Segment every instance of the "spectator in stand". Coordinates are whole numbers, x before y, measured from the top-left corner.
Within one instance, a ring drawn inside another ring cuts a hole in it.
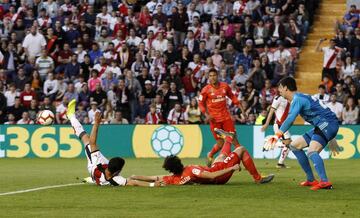
[[[272,81],[272,84],[275,86],[281,79],[290,75],[292,75],[290,62],[285,58],[280,58],[275,64],[274,73],[274,77]]]
[[[115,118],[110,121],[110,124],[129,124],[128,120],[122,117],[122,112],[120,111],[116,111],[115,114]]]
[[[277,94],[277,91],[275,87],[272,87],[271,81],[270,79],[266,79],[265,81],[265,85],[263,89],[261,90],[260,94],[260,98],[261,100],[266,102],[267,105],[271,105],[274,98]]]
[[[271,46],[275,45],[279,40],[282,41],[285,39],[286,35],[286,31],[285,26],[281,23],[281,19],[280,16],[276,15],[272,24],[270,25],[269,30],[269,36],[270,38],[268,42],[268,45]],[[276,0],[270,0],[273,1],[278,1]]]
[[[91,101],[90,106],[90,110],[88,112],[89,122],[92,123],[94,122],[95,114],[97,112],[101,112],[98,108],[98,103],[95,101]]]
[[[33,99],[31,102],[29,107],[28,108],[29,117],[32,121],[36,121],[39,110],[40,112],[37,100]]]
[[[64,94],[65,97],[70,101],[74,99],[76,99],[77,103],[78,101],[78,97],[79,97],[77,92],[73,83],[69,83],[67,87],[67,90]]]
[[[95,102],[97,103],[97,107],[102,111],[106,108],[105,107],[107,100],[107,96],[105,90],[104,92],[100,84],[97,84],[94,91],[90,93],[90,102]]]
[[[164,98],[164,104],[166,105],[166,109],[165,110],[166,114],[172,109],[173,109],[176,103],[180,104],[180,108],[183,101],[181,94],[178,90],[176,84],[177,83],[171,82],[170,85],[170,89],[167,93]]]
[[[91,92],[95,91],[96,86],[99,84],[101,84],[101,80],[98,76],[98,71],[94,69],[91,72],[91,77],[88,81],[89,91]]]
[[[62,102],[57,105],[56,108],[56,115],[55,113],[56,123],[59,124],[66,124],[68,121],[67,116],[66,118],[67,106],[68,102],[69,102],[67,98],[65,97],[63,97]]]
[[[236,73],[233,79],[236,83],[238,87],[239,86],[241,87],[245,85],[245,84],[248,79],[248,75],[245,73],[245,69],[244,69],[243,65],[239,65],[236,71]]]
[[[350,97],[354,99],[354,101],[357,106],[360,106],[360,93],[358,89],[354,84],[350,84],[350,89],[348,95],[348,97]]]
[[[41,50],[45,48],[46,44],[46,41],[44,37],[41,33],[39,33],[37,28],[34,24],[30,29],[30,33],[26,35],[22,44],[23,47],[25,51],[26,56],[29,57],[39,57],[41,54]]]
[[[53,71],[54,69],[54,63],[53,59],[49,56],[48,57],[47,51],[46,49],[42,49],[41,54],[41,56],[36,59],[36,68],[38,71],[42,80],[45,80],[47,76],[48,73]]]
[[[326,87],[322,84],[318,86],[318,91],[320,91],[316,94],[315,94],[312,96],[313,98],[318,100],[321,101],[326,104],[327,103],[330,101],[330,97],[329,94],[326,93]]]
[[[16,122],[18,123],[16,124],[34,124],[34,121],[30,119],[29,114],[27,111],[24,111],[22,114],[22,118]]]
[[[357,11],[356,5],[351,5],[349,11],[345,15],[343,18],[343,23],[339,25],[340,29],[343,31],[352,31],[356,28],[358,27],[359,21],[359,15]]]
[[[340,79],[344,80],[347,76],[349,76],[353,77],[355,72],[356,64],[352,62],[352,58],[349,56],[347,56],[345,60],[344,65],[341,67],[340,72]]]
[[[20,94],[16,89],[16,88],[15,84],[10,84],[9,86],[9,90],[5,91],[4,96],[5,96],[7,101],[6,105],[7,107],[11,107],[14,106],[15,102],[15,98],[19,97],[20,95]]]
[[[63,48],[63,49],[59,51],[57,58],[57,61],[58,65],[55,70],[56,73],[58,74],[62,73],[61,74],[65,72],[65,68],[67,64],[71,62],[72,51],[71,51],[69,43],[64,43]]]
[[[56,95],[59,89],[59,84],[58,80],[55,79],[53,73],[49,73],[48,75],[48,79],[44,82],[44,86],[43,91],[45,95],[51,99],[51,101],[55,100]]]
[[[249,74],[248,80],[252,80],[254,84],[254,88],[259,91],[264,87],[265,82],[266,78],[267,80],[266,73],[261,67],[261,64],[259,59],[254,59],[253,63],[254,67],[250,69]]]
[[[304,38],[306,37],[309,29],[309,14],[305,7],[305,4],[302,2],[301,1],[298,5],[298,7],[294,12],[292,15],[292,17],[296,18],[297,24],[301,27]]]
[[[108,124],[112,121],[111,120],[115,118],[115,110],[114,110],[111,102],[107,102],[106,107],[104,113],[103,122],[104,124]]]
[[[145,118],[145,124],[158,124],[162,123],[162,117],[161,113],[156,112],[156,106],[155,104],[151,104],[149,108],[150,110],[147,114]]]
[[[343,84],[341,83],[337,83],[335,89],[336,87],[335,95],[336,93],[336,98],[337,102],[339,102],[343,104],[345,104],[345,102],[347,95],[344,91],[343,88]]]
[[[323,78],[325,74],[330,76],[331,80],[336,83],[338,81],[336,68],[337,62],[337,57],[341,51],[341,49],[336,47],[335,40],[333,39],[330,40],[330,46],[328,47],[324,47],[320,48],[321,43],[327,39],[320,39],[316,47],[316,51],[319,52],[321,52],[321,50],[324,54],[324,61],[323,65],[322,78]]]
[[[85,112],[85,108],[83,104],[81,102],[80,104],[79,102],[78,107],[75,113],[76,118],[78,119],[80,123],[84,123],[86,118],[88,118],[88,114],[86,110]]]
[[[44,97],[43,103],[40,107],[40,110],[49,110],[53,112],[54,114],[56,113],[56,109],[54,105],[52,103],[51,99],[48,97]]]
[[[20,97],[21,104],[26,108],[29,108],[33,100],[36,100],[36,93],[31,88],[31,84],[26,82],[25,87],[23,92],[21,92]]]
[[[174,106],[169,112],[167,120],[167,123],[170,124],[174,125],[175,124],[188,124],[188,118],[187,113],[184,112],[182,108],[180,103],[178,102],[177,101],[174,105]]]
[[[64,71],[66,80],[70,81],[74,81],[78,76],[80,73],[80,69],[81,67],[79,63],[78,62],[78,55],[76,54],[72,54],[70,63],[66,64]]]
[[[350,97],[350,98],[347,99],[346,102],[344,110],[342,112],[342,120],[343,120],[342,124],[356,124],[358,123],[359,115],[359,110],[358,106],[355,105],[354,99]]]
[[[201,112],[198,106],[198,102],[197,102],[196,98],[192,98],[190,103],[191,104],[187,105],[185,113],[187,113],[188,120],[189,124],[201,124]]]
[[[29,78],[25,75],[25,72],[23,68],[19,68],[17,74],[17,75],[14,80],[15,85],[17,90],[23,90],[25,86],[25,84],[29,82]]]
[[[242,65],[244,68],[245,74],[247,74],[249,69],[250,69],[253,58],[249,52],[249,48],[250,47],[246,46],[243,48],[243,52],[238,55],[235,60],[234,66],[234,70],[238,69],[239,65]]]
[[[135,118],[134,123],[139,124],[143,124],[145,123],[145,119],[147,112],[148,114],[149,108],[149,104],[147,103],[144,95],[140,95],[139,98],[138,104],[136,105],[135,112]]]
[[[352,38],[350,42],[350,49],[351,55],[353,59],[359,61],[360,59],[360,28],[356,28],[355,31],[355,37]]]
[[[271,19],[276,17],[277,15],[278,17],[281,13],[281,6],[278,0],[269,0],[268,3],[265,8],[265,16],[262,18],[265,20]]]

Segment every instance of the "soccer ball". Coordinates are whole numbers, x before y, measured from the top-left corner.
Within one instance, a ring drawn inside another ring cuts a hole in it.
[[[161,157],[166,157],[170,155],[176,155],[180,153],[184,144],[184,139],[182,134],[180,130],[177,128],[173,126],[162,126],[154,130],[152,135],[151,142],[152,147],[155,152]]]
[[[42,110],[44,111],[40,111],[38,115],[37,122],[38,124],[45,125],[49,125],[53,124],[55,116],[54,118],[54,116],[53,112],[49,110]]]

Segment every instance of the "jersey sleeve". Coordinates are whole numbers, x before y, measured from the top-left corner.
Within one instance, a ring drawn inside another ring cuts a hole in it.
[[[114,176],[112,179],[120,186],[126,186],[127,182],[127,181],[124,177],[120,176]]]
[[[280,129],[281,132],[285,133],[291,126],[300,112],[302,108],[305,103],[306,99],[297,97],[294,97],[294,98],[291,104],[288,116],[281,126]]]
[[[275,110],[278,109],[278,108],[280,104],[280,99],[279,98],[281,97],[277,96],[279,97],[275,97],[272,103],[271,107],[275,109]]]
[[[205,114],[206,110],[205,106],[207,98],[207,89],[208,88],[204,87],[201,92],[199,98],[199,103],[198,101],[200,110],[203,114]]]
[[[104,164],[108,164],[109,162],[101,153],[100,151],[96,151],[92,153],[91,154],[91,160],[93,165]]]

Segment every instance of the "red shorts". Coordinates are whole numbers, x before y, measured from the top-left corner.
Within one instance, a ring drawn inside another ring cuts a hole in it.
[[[214,131],[214,128],[222,129],[228,132],[236,132],[234,123],[232,119],[231,118],[221,122],[211,121],[210,124],[210,128],[212,132],[214,137],[216,140],[220,138]]]
[[[240,164],[240,159],[237,153],[233,152],[231,152],[228,157],[225,158],[224,161],[220,162],[217,162],[213,164],[209,171],[212,172],[213,172],[229,168],[237,164]],[[233,173],[233,171],[223,175],[216,178],[215,179],[213,183],[216,184],[224,184],[228,182],[228,181],[231,177]]]

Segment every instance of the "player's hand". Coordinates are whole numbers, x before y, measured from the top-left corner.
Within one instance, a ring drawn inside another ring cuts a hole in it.
[[[272,136],[269,136],[265,138],[265,142],[263,147],[263,151],[267,151],[272,150],[276,147],[278,141],[282,135],[283,134],[279,132]]]
[[[269,125],[265,124],[261,127],[261,131],[263,132],[269,127],[267,126]]]
[[[339,155],[340,151],[340,148],[338,144],[336,143],[329,143],[328,148],[329,146],[330,154],[331,156],[336,157],[334,156]]]
[[[214,118],[210,115],[206,113],[205,114],[205,120],[208,121],[208,122],[213,120]]]
[[[96,124],[100,124],[101,122],[101,113],[100,112],[96,112],[95,115],[95,122]]]

